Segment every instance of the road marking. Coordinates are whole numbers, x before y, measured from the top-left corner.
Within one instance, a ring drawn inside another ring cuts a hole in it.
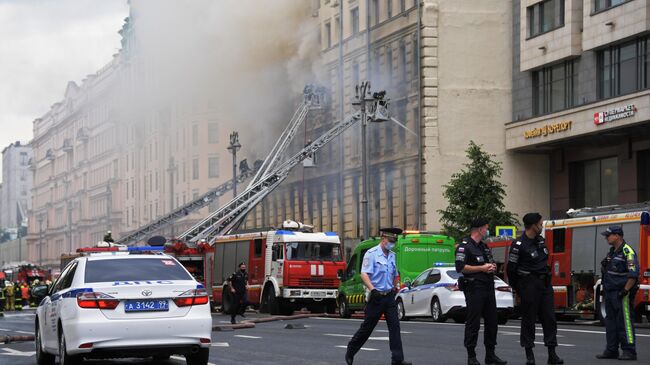
[[[229,347],[229,343],[227,342],[215,342],[217,343],[212,343],[211,347]]]
[[[363,347],[361,348],[360,349],[360,350],[369,351],[377,351],[380,349],[368,348]],[[334,347],[341,348],[347,349],[347,346],[339,345]]]
[[[13,332],[24,334],[34,335],[34,332],[23,331],[19,331],[17,330]]]
[[[184,357],[180,356],[170,356],[170,358],[176,360],[184,362],[186,362],[186,359]],[[216,364],[208,362],[207,364],[210,365],[216,365]]]
[[[351,338],[352,336],[353,335],[339,334],[331,334],[327,333],[323,335],[335,337],[342,337]],[[369,337],[368,340],[387,341],[389,340],[389,337]]]
[[[0,355],[15,356],[29,357],[34,356],[36,352],[34,351],[21,351],[9,348],[2,348],[0,349],[6,352],[4,353],[0,353]]]
[[[388,333],[389,331],[390,330],[385,330],[379,329],[381,330],[374,330],[377,332],[381,332]],[[400,331],[401,334],[412,334],[412,332],[406,331]]]
[[[244,338],[251,339],[261,339],[262,337],[257,336],[241,335],[234,335],[234,337]]]
[[[558,344],[558,346],[570,347],[574,347],[577,345],[569,344]],[[540,345],[544,345],[544,342],[540,342],[536,341],[533,343]]]
[[[509,336],[518,336],[521,334],[518,332],[502,331],[498,331],[499,334]],[[537,333],[534,335],[539,336],[543,336],[543,333]],[[556,337],[565,337],[562,335],[556,335]]]

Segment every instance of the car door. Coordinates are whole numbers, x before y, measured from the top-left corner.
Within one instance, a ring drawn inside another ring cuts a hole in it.
[[[404,304],[406,313],[410,316],[415,316],[422,315],[421,304],[417,301],[420,300],[420,292],[422,291],[422,287],[431,269],[426,270],[416,277],[407,293],[407,297]]]
[[[65,294],[69,291],[78,265],[76,260],[69,265],[56,282],[51,297],[50,308],[48,311],[48,327],[50,330],[48,334],[49,338],[49,344],[53,344],[58,349],[58,323],[60,318],[61,310],[65,300],[70,301],[70,298],[66,298]],[[76,302],[76,298],[73,298]]]
[[[43,304],[43,317],[41,320],[42,341],[44,346],[49,349],[58,349],[57,328],[57,323],[56,318],[58,318],[54,312],[57,305],[60,300],[60,295],[58,293],[72,265],[68,264],[61,273],[58,279],[54,282],[48,297],[45,300]]]
[[[427,275],[423,279],[423,283],[417,288],[419,289],[415,294],[414,304],[415,306],[414,310],[420,315],[426,315],[428,314],[435,282],[436,284],[440,279],[440,271],[436,269],[431,269],[426,271]]]

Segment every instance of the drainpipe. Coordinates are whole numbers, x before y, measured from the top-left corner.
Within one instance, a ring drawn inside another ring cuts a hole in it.
[[[416,227],[419,231],[422,227],[421,220],[421,202],[422,193],[421,195],[422,183],[422,164],[423,156],[421,131],[422,109],[422,78],[421,55],[421,42],[422,34],[421,30],[422,22],[422,9],[423,1],[419,0],[417,2],[418,9],[417,26],[416,32],[417,36],[417,51],[418,85],[418,117],[416,120],[416,129],[418,132],[418,138],[417,142],[418,150],[418,160],[416,166],[416,195],[417,199],[416,206]]]

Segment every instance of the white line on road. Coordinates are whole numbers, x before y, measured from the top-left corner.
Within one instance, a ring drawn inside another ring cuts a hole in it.
[[[503,331],[498,331],[499,334],[509,336],[519,336],[520,334],[519,332]],[[539,336],[543,336],[543,333],[537,333],[534,335]],[[565,337],[562,335],[556,335],[558,338],[563,337]]]
[[[352,335],[340,334],[334,334],[326,333],[325,336],[340,337],[352,338]],[[389,341],[389,337],[369,337],[368,340]]]
[[[381,332],[388,333],[389,331],[390,330],[385,330],[379,329],[381,330],[374,330],[377,332]],[[406,331],[400,331],[401,334],[412,334],[412,332]]]
[[[370,351],[377,351],[380,349],[368,348],[363,347],[359,350]],[[347,348],[347,346],[339,345],[335,347],[340,348],[348,349]]]
[[[22,331],[17,330],[13,332],[24,334],[34,335],[34,332]]]
[[[217,343],[212,343],[211,347],[229,347],[229,343],[227,342],[215,342]]]
[[[184,357],[180,356],[172,356],[169,358],[176,360],[186,362],[186,359]],[[210,365],[216,365],[216,364],[208,362],[207,364]]]
[[[241,335],[234,335],[234,337],[244,338],[251,339],[261,339],[262,337],[257,336]]]
[[[6,352],[4,353],[0,353],[0,355],[16,356],[29,357],[35,355],[35,351],[21,351],[9,348],[2,348],[2,350]]]
[[[577,345],[569,344],[558,344],[558,346],[570,347],[574,347]],[[540,345],[544,345],[544,342],[540,342],[536,341],[533,343]]]

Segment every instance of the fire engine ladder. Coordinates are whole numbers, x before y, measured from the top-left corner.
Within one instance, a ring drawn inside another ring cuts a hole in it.
[[[271,152],[260,167],[251,171],[240,172],[236,179],[238,184],[242,183],[252,176],[251,185],[258,181],[269,172],[276,167],[280,158],[284,153],[295,135],[299,127],[304,121],[310,110],[321,108],[323,103],[324,95],[324,90],[321,86],[307,85],[303,92],[303,100],[299,106],[285,129],[273,148]],[[172,224],[179,219],[186,217],[191,213],[208,205],[214,200],[229,191],[233,188],[232,179],[207,192],[188,203],[174,210],[168,214],[156,220],[117,240],[116,243],[130,245],[147,237],[163,228]]]
[[[178,237],[182,240],[193,242],[204,239],[212,245],[217,237],[228,233],[245,218],[247,214],[265,197],[270,193],[288,176],[292,169],[306,158],[317,151],[362,118],[359,111],[348,116],[306,147],[283,163],[278,168],[264,176],[257,182],[219,209]],[[382,93],[376,98],[367,115],[367,119],[373,121],[382,121],[389,120],[387,113],[387,102]]]
[[[290,121],[279,138],[248,186],[250,188],[271,172],[277,168],[281,158],[285,153],[296,134],[299,127],[301,126],[310,110],[322,108],[324,101],[325,92],[323,87],[314,85],[308,85],[304,87],[303,96],[303,101],[297,109]]]

